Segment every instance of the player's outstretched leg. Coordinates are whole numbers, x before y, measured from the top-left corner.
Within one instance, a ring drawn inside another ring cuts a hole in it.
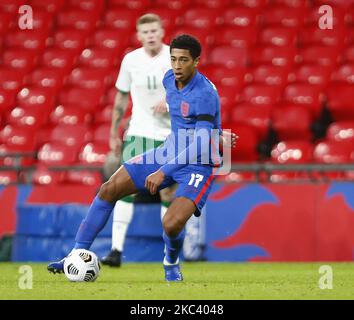
[[[89,249],[96,236],[104,227],[114,207],[116,201],[130,194],[138,192],[126,169],[122,165],[112,176],[109,180],[102,185],[97,195],[94,199],[85,218],[82,222],[75,238],[76,243],[73,249]],[[52,273],[62,273],[65,259],[50,263],[47,268]]]
[[[165,255],[163,263],[165,274],[165,281],[182,281],[183,277],[180,270],[179,255],[183,245],[184,235],[184,228],[186,223],[196,210],[196,207],[193,201],[184,197],[179,197],[174,200],[168,209],[163,219],[163,237],[165,244]]]

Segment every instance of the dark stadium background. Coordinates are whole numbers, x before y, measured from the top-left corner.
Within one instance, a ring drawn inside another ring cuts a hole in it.
[[[213,261],[313,261],[324,260],[353,261],[354,200],[354,1],[348,0],[112,0],[0,0],[0,259],[44,261],[63,256],[72,244],[77,226],[104,177],[101,169],[108,151],[108,138],[112,108],[116,91],[114,86],[122,56],[139,45],[135,37],[135,21],[142,14],[153,11],[163,18],[167,42],[180,32],[197,36],[204,47],[199,69],[214,82],[221,98],[223,126],[239,134],[238,146],[232,153],[232,172],[219,178],[207,206],[206,231],[206,259]],[[130,231],[127,243],[127,261],[158,260],[162,246],[156,205],[143,205]],[[33,30],[21,30],[18,23],[21,16],[18,8],[27,4],[33,9]],[[319,22],[324,13],[319,13],[320,5],[329,5],[333,12],[333,29],[320,29]],[[94,250],[102,255],[110,246],[110,224],[95,242]],[[142,252],[138,257],[131,252]]]

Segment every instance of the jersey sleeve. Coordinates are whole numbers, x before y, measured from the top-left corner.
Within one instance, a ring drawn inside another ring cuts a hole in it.
[[[131,80],[132,82],[131,76],[129,72],[129,66],[128,68],[129,62],[126,54],[121,64],[121,66],[118,77],[116,83],[116,88],[120,91],[126,92],[130,92],[131,88]]]
[[[198,102],[195,109],[195,114],[196,120],[197,122],[196,127],[202,127],[213,128],[217,114],[217,111],[219,107],[219,102],[218,98],[216,94],[209,94],[211,93],[207,91],[202,94],[198,100]]]

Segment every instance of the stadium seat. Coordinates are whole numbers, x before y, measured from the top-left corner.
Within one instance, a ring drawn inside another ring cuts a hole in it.
[[[0,87],[0,116],[4,114],[15,106],[16,96],[16,94],[9,91],[5,90]]]
[[[223,16],[223,20],[225,25],[231,26],[239,28],[252,27],[256,26],[259,17],[257,13],[257,11],[252,8],[247,7],[243,7],[239,6],[241,7],[232,7],[225,10]]]
[[[1,170],[0,173],[0,186],[6,186],[6,185],[18,183],[18,175],[16,171],[7,171]],[[0,148],[1,150],[1,146]]]
[[[346,141],[351,144],[354,145],[354,120],[350,121],[343,120],[343,121],[334,122],[330,124],[327,130],[326,135],[326,139],[329,141],[333,141],[344,142]]]
[[[154,3],[156,7],[166,7],[173,10],[183,10],[188,7],[189,7],[192,2],[192,0],[172,0],[168,1],[162,0],[155,0]]]
[[[212,29],[216,27],[222,23],[222,19],[220,16],[219,10],[210,10],[209,8],[199,7],[193,7],[186,10],[183,17],[184,21],[184,26],[188,28],[191,27],[193,28]]]
[[[24,30],[17,29],[9,31],[6,35],[4,43],[6,47],[13,48],[18,48],[24,50],[32,50],[38,53],[44,49],[46,45],[48,35],[48,31],[40,29],[38,30]]]
[[[53,93],[57,93],[62,87],[66,78],[65,69],[55,68],[41,67],[34,70],[28,77],[27,83],[30,85],[51,89]]]
[[[33,19],[32,21],[34,30],[41,30],[46,32],[47,34],[51,30],[54,24],[54,21],[53,14],[45,10],[39,8],[35,8],[35,10],[33,10]]]
[[[103,69],[91,68],[79,67],[81,68],[75,68],[72,72],[70,76],[68,81],[71,85],[87,89],[99,89],[103,90],[106,84],[105,78],[107,78],[107,70]]]
[[[147,9],[152,5],[151,0],[109,0],[108,2],[110,7],[114,7],[117,6],[117,7],[121,6],[123,7],[124,6],[132,10],[143,10]]]
[[[94,68],[100,68],[105,69],[116,68],[118,63],[118,58],[114,52],[100,48],[91,48],[83,50],[83,51],[80,56],[78,61],[81,66],[89,67]]]
[[[24,77],[23,73],[19,72],[15,69],[7,67],[1,67],[0,65],[0,88],[15,94],[17,93],[23,84]]]
[[[354,84],[354,62],[352,63],[344,64],[338,67],[331,75],[331,81],[335,82],[339,82],[351,84]]]
[[[67,5],[74,8],[78,8],[84,11],[93,11],[97,13],[97,14],[101,13],[101,12],[104,7],[104,2],[100,0],[69,0],[67,3]]]
[[[0,139],[7,147],[9,151],[16,152],[31,152],[35,150],[34,128],[29,127],[9,125],[6,125],[0,132]]]
[[[116,86],[112,87],[106,92],[104,102],[105,104],[109,104],[114,105],[116,95],[118,91],[116,87],[114,87]]]
[[[40,87],[25,87],[18,93],[17,98],[18,107],[19,106],[26,108],[39,108],[44,113],[50,112],[54,106],[54,101],[55,97],[52,94],[51,89]]]
[[[353,89],[353,84],[336,84],[330,86],[327,91],[328,104],[328,108],[331,114],[336,121],[343,120],[354,120],[354,112]]]
[[[339,51],[344,47],[346,38],[346,33],[344,28],[320,29],[317,24],[315,25],[306,27],[302,29],[299,35],[299,41],[300,45],[304,47],[310,45],[315,45],[332,46],[338,48]]]
[[[271,153],[271,158],[272,162],[280,164],[286,164],[307,163],[311,163],[313,158],[313,146],[311,142],[297,139],[289,141],[282,141],[273,146]]]
[[[95,123],[98,124],[107,123],[111,124],[112,120],[113,105],[111,104],[107,104],[104,108],[96,111],[93,118]]]
[[[287,68],[271,65],[273,64],[267,64],[265,65],[260,65],[251,69],[249,73],[247,73],[246,77],[246,81],[252,83],[261,83],[265,84],[279,87],[283,87],[287,85],[289,72]]]
[[[308,3],[306,1],[300,0],[273,0],[272,3],[272,5],[279,5],[286,6],[293,9],[304,9],[308,7]]]
[[[114,51],[117,55],[125,50],[128,46],[130,42],[130,38],[126,36],[121,37],[123,36],[120,30],[109,28],[103,28],[105,29],[100,29],[95,32],[93,36],[91,41],[92,45],[106,50],[110,50]]]
[[[107,155],[110,150],[109,146],[106,144],[92,143],[88,143],[82,147],[79,153],[79,159],[80,163],[84,164],[93,165],[97,165],[102,166],[104,163]]]
[[[315,145],[314,152],[314,161],[321,163],[331,163],[335,164],[346,163],[351,163],[354,158],[354,150],[353,145],[346,142],[330,141],[322,141]]]
[[[347,47],[344,52],[343,57],[344,57],[344,61],[350,63],[354,62],[354,45]]]
[[[75,145],[78,149],[85,143],[89,142],[92,138],[92,134],[87,125],[79,123],[74,125],[70,124],[59,124],[53,128],[50,137],[50,142],[60,142],[70,147]]]
[[[70,125],[85,124],[90,124],[92,120],[92,114],[83,109],[79,108],[75,106],[69,106],[59,105],[54,109],[50,115],[50,119],[53,124],[66,124]]]
[[[54,35],[54,46],[60,49],[69,50],[70,50],[76,53],[76,54],[80,54],[83,49],[86,45],[87,41],[86,36],[87,35],[80,30],[79,30],[73,28],[69,29],[57,29],[57,30]]]
[[[5,66],[14,69],[18,72],[22,74],[25,74],[31,70],[35,64],[37,60],[37,57],[36,52],[29,50],[25,50],[17,48],[14,48],[10,49],[6,49],[3,53],[2,62],[4,67]]]
[[[0,11],[4,11],[4,12],[17,14],[18,13],[18,9],[22,4],[23,6],[23,1],[19,0],[2,0],[0,4]]]
[[[15,20],[13,14],[5,12],[1,12],[0,10],[0,36],[3,37],[7,32],[10,28],[14,21]]]
[[[32,6],[37,7],[38,7],[47,11],[48,12],[55,13],[59,11],[65,4],[65,1],[67,0],[32,0],[31,3]]]
[[[218,95],[219,95],[222,112],[223,113],[227,113],[231,112],[235,105],[239,97],[240,92],[236,91],[234,87],[230,86],[218,86],[217,91],[218,89]]]
[[[331,72],[331,68],[327,66],[323,66],[316,64],[303,64],[297,68],[294,72],[294,81],[307,83],[312,86],[317,86],[322,89],[323,89],[327,86],[330,76]]]
[[[36,167],[36,168],[33,172],[31,179],[31,182],[36,185],[44,185],[59,184],[63,182],[64,180],[65,173],[64,171],[60,171],[50,170],[45,165],[41,164]]]
[[[38,151],[38,164],[42,165],[53,166],[70,165],[74,164],[77,160],[77,146],[69,146],[64,143],[58,142],[48,142],[43,145]]]
[[[69,105],[76,105],[77,107],[86,109],[88,111],[93,111],[98,108],[103,101],[104,97],[104,92],[102,88],[94,89],[89,89],[74,87],[69,87],[64,89],[59,93],[58,100],[58,104]]]
[[[263,106],[257,106],[246,103],[242,103],[244,104],[239,104],[235,106],[232,112],[232,120],[236,127],[237,124],[246,125],[254,128],[257,132],[259,141],[265,139],[268,133],[270,127],[271,119],[271,106],[267,105]]]
[[[312,116],[309,110],[296,106],[280,106],[275,108],[274,109],[272,115],[272,126],[276,133],[278,139],[283,140],[290,140],[295,139],[310,140],[312,136],[311,129]]]
[[[275,105],[279,102],[281,95],[281,91],[278,87],[261,84],[251,84],[243,88],[240,98],[240,101],[246,102],[253,105],[258,106],[269,106],[271,107]]]
[[[6,119],[8,124],[11,124],[15,126],[20,126],[29,127],[35,129],[37,129],[48,122],[48,118],[44,112],[39,108],[29,108],[15,107],[8,113]]]
[[[315,86],[311,86],[307,84],[298,83],[296,84],[290,84],[285,88],[283,97],[284,101],[295,106],[303,107],[304,108],[311,112],[312,119],[316,119],[320,114],[322,110],[322,105],[324,101],[324,96],[321,91],[321,89]]]
[[[225,8],[226,6],[227,8],[231,1],[232,0],[194,0],[194,3],[199,6],[204,6],[204,7],[212,10],[216,9],[216,10]]]
[[[305,63],[316,63],[320,65],[334,67],[337,63],[340,52],[338,50],[335,46],[315,45],[310,45],[300,49],[297,58],[298,62]]]
[[[238,28],[227,26],[229,27],[223,27],[219,28],[216,32],[218,36],[216,36],[214,41],[216,46],[227,46],[245,48],[250,48],[255,44],[256,40],[256,29],[252,28]]]
[[[333,26],[333,30],[338,29],[343,27],[345,23],[345,17],[346,9],[342,8],[338,6],[331,6],[331,7],[333,14],[332,20]],[[319,19],[320,18],[322,14],[319,13],[319,8],[320,10],[321,5],[316,5],[311,6],[311,8],[305,17],[305,24],[310,26],[311,25],[316,26],[314,25],[318,25]],[[329,1],[325,4],[329,5]]]
[[[265,8],[268,4],[269,0],[231,0],[231,5],[242,6],[244,6],[259,11]]]
[[[77,59],[77,57],[76,53],[69,50],[60,49],[56,48],[49,48],[44,51],[44,52],[40,59],[40,61],[41,65],[47,67],[51,68],[60,69],[67,74],[69,73]]]
[[[296,45],[297,41],[297,33],[296,29],[292,28],[280,27],[269,27],[262,29],[259,34],[259,43],[265,45],[271,45],[281,47],[292,47]]]
[[[275,66],[288,67],[286,68],[291,69],[294,64],[296,51],[294,47],[287,47],[265,46],[257,46],[252,50],[251,55],[251,61],[253,65],[266,64],[272,64]]]
[[[66,171],[63,180],[64,183],[69,184],[86,185],[99,187],[102,183],[103,178],[101,173],[96,171],[97,172],[86,170],[78,170],[76,171],[72,170],[68,170],[70,171]]]
[[[345,9],[350,7],[354,3],[353,0],[317,0],[313,0],[314,4],[319,6],[324,5],[333,5],[331,6],[339,7]]]
[[[107,28],[111,28],[123,32],[127,34],[134,32],[136,27],[136,22],[140,15],[140,12],[135,10],[131,10],[127,8],[117,8],[115,9],[111,9],[106,11],[104,18],[104,24]]]
[[[90,32],[94,30],[98,24],[99,12],[95,11],[85,11],[79,8],[66,8],[61,10],[57,15],[57,27],[62,29],[67,28],[73,28],[79,30],[83,32]]]
[[[111,123],[105,123],[105,124],[101,124],[96,127],[93,131],[93,137],[92,141],[95,142],[99,143],[104,145],[104,144],[108,145],[110,134]]]
[[[209,63],[216,65],[220,65],[224,66],[228,68],[245,67],[247,65],[248,59],[247,51],[243,48],[235,48],[227,46],[219,46],[212,49],[209,55]]]
[[[175,28],[177,28],[183,24],[183,14],[181,11],[177,10],[171,10],[165,7],[152,7],[154,8],[149,8],[149,12],[156,14],[161,18],[162,24],[165,30],[165,38],[171,33],[172,33]]]
[[[229,86],[233,87],[237,91],[243,87],[246,69],[241,67],[237,68],[229,69],[222,66],[215,66],[210,64],[198,69],[203,74],[218,87],[219,86]]]
[[[304,24],[304,11],[301,9],[292,8],[285,5],[274,5],[267,8],[262,14],[261,20],[264,25],[269,26],[281,26],[289,28],[293,28],[296,29],[302,27]]]
[[[212,45],[214,42],[214,36],[208,29],[188,27],[183,26],[183,27],[178,28],[172,32],[171,37],[172,38],[173,38],[178,35],[185,34],[189,34],[197,38],[200,42],[202,46],[203,53],[202,54],[202,58],[204,54],[205,56],[205,52],[208,51],[208,47]]]

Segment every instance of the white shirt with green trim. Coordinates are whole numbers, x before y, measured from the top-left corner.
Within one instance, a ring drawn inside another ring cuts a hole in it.
[[[122,62],[116,85],[117,89],[124,92],[130,92],[132,100],[132,115],[126,135],[131,135],[144,137],[157,140],[164,140],[171,133],[171,126],[169,113],[159,114],[161,113],[153,114],[153,109],[156,104],[165,98],[165,90],[162,84],[162,80],[166,72],[171,68],[169,46],[163,44],[161,51],[154,57],[149,56],[143,47],[126,54]]]

